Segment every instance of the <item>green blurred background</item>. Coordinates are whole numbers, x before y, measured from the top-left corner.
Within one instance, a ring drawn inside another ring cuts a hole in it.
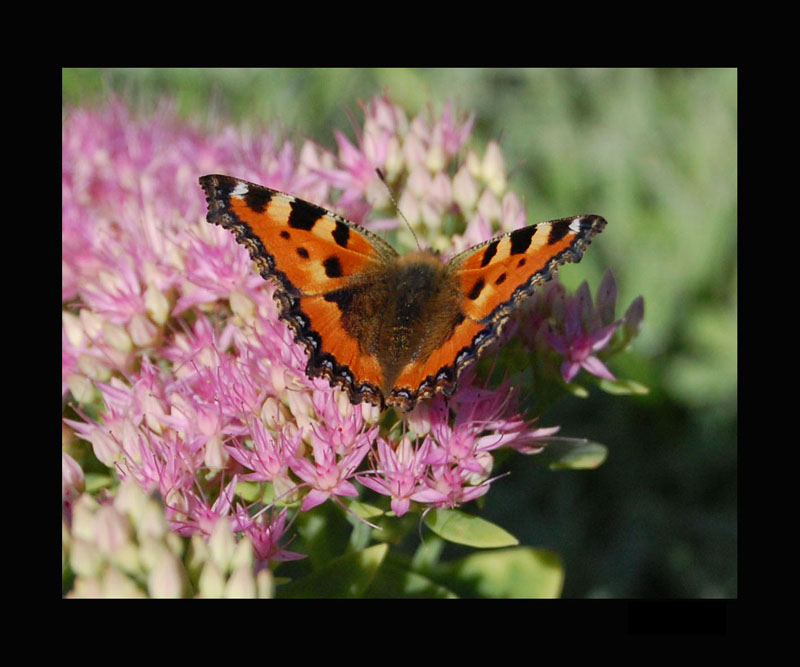
[[[291,138],[309,137],[334,150],[333,129],[340,129],[353,138],[353,121],[362,122],[358,103],[384,91],[411,116],[429,104],[437,113],[447,99],[477,116],[472,146],[481,154],[490,139],[500,141],[512,185],[524,201],[531,222],[584,212],[601,213],[610,224],[579,267],[566,267],[559,275],[570,288],[587,278],[594,290],[605,267],[614,269],[619,289],[618,315],[639,293],[645,297],[645,327],[631,350],[612,361],[612,370],[621,378],[633,379],[650,387],[649,395],[614,397],[595,390],[588,399],[568,399],[542,418],[542,425],[562,424],[562,435],[586,437],[608,445],[609,459],[598,470],[553,472],[536,463],[535,457],[513,456],[503,464],[512,474],[495,483],[481,512],[516,535],[524,545],[550,548],[560,554],[566,569],[564,597],[735,597],[737,593],[737,70],[728,69],[523,70],[513,69],[67,69],[62,71],[62,107],[101,104],[115,94],[144,114],[165,97],[175,101],[179,114],[202,124],[225,120],[257,127],[277,123]]]

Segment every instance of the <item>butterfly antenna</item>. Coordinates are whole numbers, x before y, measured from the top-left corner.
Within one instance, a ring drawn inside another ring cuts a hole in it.
[[[410,224],[400,209],[398,204],[394,197],[390,187],[386,180],[384,175],[380,169],[376,168],[376,172],[380,179],[382,181],[386,188],[390,198],[397,212],[406,224],[411,232],[419,250],[423,250],[415,232]]]

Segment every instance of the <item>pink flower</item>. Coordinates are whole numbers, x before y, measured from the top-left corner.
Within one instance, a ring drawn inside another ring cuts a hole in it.
[[[298,456],[301,442],[299,430],[290,435],[288,429],[282,428],[275,437],[264,425],[260,419],[252,419],[253,449],[243,447],[239,441],[226,447],[234,459],[253,472],[241,475],[242,479],[248,481],[261,481],[274,482],[278,480],[284,481],[283,487],[290,486],[288,474],[290,460]]]
[[[425,480],[426,487],[412,494],[411,499],[418,502],[430,504],[436,507],[452,508],[473,500],[485,494],[489,489],[489,481],[478,485],[472,485],[467,482],[470,475],[469,471],[444,465],[430,468],[430,473]]]
[[[471,134],[475,119],[475,114],[470,114],[464,122],[460,124],[456,120],[452,105],[449,101],[445,103],[441,118],[437,124],[434,134],[441,141],[445,154],[449,157],[453,157],[459,154]]]
[[[409,510],[411,498],[414,494],[424,489],[424,476],[427,466],[427,460],[432,440],[427,438],[417,448],[413,447],[410,439],[405,436],[395,448],[383,438],[377,440],[377,461],[373,475],[364,474],[358,476],[358,481],[365,486],[381,494],[391,496],[391,509],[398,516],[402,516]]]
[[[287,514],[287,509],[282,510],[270,519],[266,514],[261,514],[255,518],[250,517],[242,507],[237,509],[234,525],[236,530],[245,532],[253,544],[256,556],[262,568],[268,566],[269,562],[281,562],[302,559],[305,555],[285,550],[279,543],[284,537],[288,527],[286,522]]]
[[[221,229],[213,228],[208,231],[215,236],[214,240],[197,237],[191,238],[185,249],[185,278],[187,282],[180,297],[174,306],[174,314],[178,315],[192,307],[230,297],[232,293],[238,290],[247,293],[263,288],[264,280],[252,270],[252,264],[246,250],[231,242],[230,234]]]
[[[566,358],[562,364],[561,371],[564,381],[568,383],[575,377],[581,367],[596,376],[613,381],[615,377],[598,357],[594,353],[606,347],[614,334],[621,324],[620,320],[592,330],[592,324],[598,320],[594,315],[588,286],[584,281],[575,296],[566,301],[563,333],[558,333],[551,328],[544,331],[544,337],[554,350]]]
[[[357,497],[358,491],[349,480],[355,473],[362,460],[372,446],[370,440],[364,440],[350,451],[346,456],[338,457],[335,452],[333,442],[322,438],[315,432],[312,439],[313,463],[305,458],[296,457],[289,464],[292,471],[306,483],[310,489],[302,503],[301,510],[306,511],[325,501],[329,498],[338,496]]]
[[[339,166],[320,169],[317,173],[335,187],[341,188],[343,192],[336,206],[358,222],[369,211],[364,206],[365,195],[368,203],[379,207],[388,203],[388,193],[375,172],[377,168],[394,175],[397,164],[396,156],[408,128],[408,123],[403,111],[384,97],[374,99],[364,106],[365,120],[357,147],[341,132],[335,130],[334,134],[339,150]]]
[[[190,490],[185,493],[187,504],[184,512],[176,513],[173,525],[178,533],[185,536],[196,534],[201,534],[207,537],[211,535],[219,520],[229,516],[232,508],[237,477],[234,475],[230,482],[222,491],[214,502],[210,503]],[[184,519],[179,518],[183,513],[188,517]]]

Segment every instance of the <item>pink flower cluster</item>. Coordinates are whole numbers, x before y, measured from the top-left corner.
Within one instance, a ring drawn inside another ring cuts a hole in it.
[[[209,135],[185,125],[167,108],[139,121],[119,102],[101,111],[72,110],[64,117],[62,137],[62,397],[79,417],[63,419],[69,433],[90,444],[95,457],[118,475],[162,496],[172,528],[183,535],[210,535],[221,517],[251,538],[261,563],[300,557],[283,547],[292,511],[308,511],[329,499],[342,504],[359,495],[358,483],[388,497],[395,515],[407,513],[413,504],[451,508],[485,494],[492,480],[493,450],[505,446],[531,453],[554,429],[537,429],[517,412],[517,395],[508,384],[492,390],[465,385],[448,404],[440,397],[410,414],[402,428],[381,429],[376,407],[351,405],[343,393],[305,375],[306,355],[277,315],[271,287],[252,271],[247,253],[226,231],[205,223],[205,201],[196,179],[204,173],[225,173],[274,187],[326,206],[337,191],[336,209],[360,222],[371,208],[387,205],[386,191],[374,172],[379,166],[392,183],[405,183],[400,206],[434,240],[443,212],[456,208],[466,220],[465,244],[486,239],[494,228],[514,228],[525,222],[516,197],[506,194],[502,158],[494,145],[483,159],[472,153],[452,178],[447,167],[464,149],[473,121],[459,121],[448,104],[438,118],[427,112],[409,121],[404,112],[382,96],[364,106],[365,122],[356,144],[337,132],[338,155],[307,142],[299,150],[271,133],[249,135],[228,127]],[[607,342],[618,323],[588,329],[582,308],[570,307],[564,316],[564,331],[547,330],[545,339],[565,356],[564,380],[572,379],[579,366],[604,378],[611,375],[593,353]],[[64,453],[62,489],[66,509],[84,487],[79,465]],[[256,504],[243,500],[237,486],[244,482],[263,484],[264,493]]]
[[[602,351],[605,357],[625,348],[638,333],[644,316],[644,302],[642,297],[637,297],[631,304],[621,319],[615,319],[617,293],[616,280],[609,269],[604,275],[597,290],[596,303],[593,302],[588,283],[584,281],[574,294],[568,294],[562,284],[554,280],[532,295],[523,306],[523,315],[517,321],[518,327],[516,331],[530,348],[540,354],[554,351],[563,360],[560,367],[561,375],[565,383],[570,383],[582,368],[594,376],[614,382],[616,378],[597,354]]]

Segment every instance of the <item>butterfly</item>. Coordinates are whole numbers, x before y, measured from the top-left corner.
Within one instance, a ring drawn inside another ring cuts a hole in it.
[[[551,279],[560,264],[579,261],[594,236],[602,231],[607,222],[598,215],[582,215],[527,226],[469,248],[444,263],[433,250],[417,250],[401,256],[381,237],[319,206],[266,187],[225,175],[209,175],[199,178],[208,203],[207,221],[233,231],[237,241],[248,249],[257,271],[274,285],[279,314],[309,354],[306,372],[310,377],[321,377],[346,390],[352,403],[368,402],[381,407],[394,406],[409,411],[421,400],[441,392],[451,396],[463,371],[495,340],[518,305],[539,286]]]

